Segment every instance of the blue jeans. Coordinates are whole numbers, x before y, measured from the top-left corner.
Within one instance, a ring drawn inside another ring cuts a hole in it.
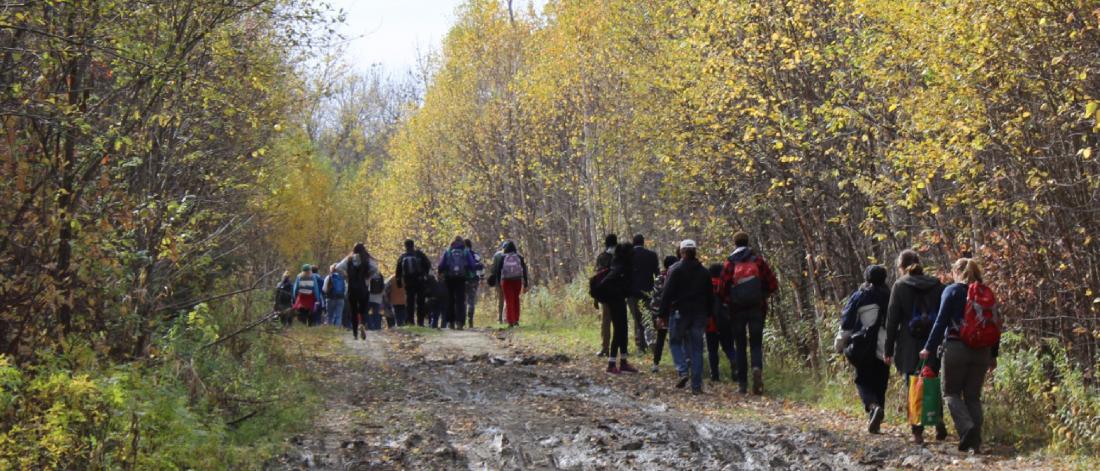
[[[703,368],[703,351],[705,347],[705,335],[706,319],[705,315],[682,316],[678,311],[670,315],[669,332],[669,349],[679,376],[688,376],[690,366],[691,384],[694,391],[702,388]]]
[[[327,301],[327,324],[335,326],[343,326],[342,317],[344,309],[345,300],[342,298],[329,298]]]
[[[381,330],[381,304],[371,302],[367,304],[366,325],[368,330]]]

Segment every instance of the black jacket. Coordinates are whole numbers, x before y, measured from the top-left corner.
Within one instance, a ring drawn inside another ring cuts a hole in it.
[[[895,366],[900,374],[914,373],[919,363],[919,353],[928,338],[915,338],[910,331],[909,322],[912,316],[915,302],[919,299],[923,299],[926,305],[932,308],[937,307],[944,287],[937,278],[924,275],[905,275],[898,279],[892,287],[887,312],[886,325],[885,356],[893,356]]]
[[[426,276],[432,272],[432,264],[429,258],[419,249],[415,249],[411,251],[407,251],[399,257],[397,261],[395,274],[398,279],[407,282],[418,282],[423,280],[422,276],[420,280],[408,279],[403,272],[402,260],[406,257],[415,257],[421,265],[422,275]]]
[[[660,273],[658,257],[656,253],[642,246],[635,246],[633,249],[632,263],[633,267],[632,280],[634,290],[640,293],[648,293],[652,291],[654,287],[654,280]]]
[[[713,310],[714,302],[713,285],[709,271],[698,260],[683,260],[670,267],[661,295],[661,301],[659,316],[667,319],[672,309],[679,310],[682,317],[706,317]]]

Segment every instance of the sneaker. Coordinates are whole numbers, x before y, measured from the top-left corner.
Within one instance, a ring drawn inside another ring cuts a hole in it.
[[[741,395],[748,395],[748,388],[747,384],[743,383],[739,383],[738,389],[738,393]]]
[[[676,388],[681,389],[683,389],[687,384],[689,380],[689,377],[685,375],[686,376],[680,376],[676,384]]]
[[[872,434],[881,434],[881,424],[884,419],[884,410],[877,405],[872,407],[870,414],[870,418],[868,426],[868,432]]]
[[[609,364],[606,371],[607,373],[617,375],[621,374],[621,370],[612,363],[609,363]]]
[[[630,373],[636,373],[640,372],[637,369],[627,362],[628,361],[624,359],[620,361],[619,368],[621,372]]]
[[[712,383],[716,383],[720,382],[720,378],[717,376],[712,376],[711,375],[710,380]]]
[[[651,373],[657,373],[659,370],[658,365],[654,364],[656,365],[652,365],[651,370],[650,368]]]
[[[753,384],[752,391],[754,395],[763,395],[763,385],[762,370],[758,368],[754,368],[752,372]]]
[[[692,388],[691,394],[694,396],[697,396],[703,394],[703,392],[701,388]]]
[[[596,355],[598,357],[606,357],[608,354],[608,352],[605,348],[604,350],[600,350]]]

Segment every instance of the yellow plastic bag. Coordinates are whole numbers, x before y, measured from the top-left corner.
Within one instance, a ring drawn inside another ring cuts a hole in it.
[[[910,425],[918,426],[922,424],[923,386],[922,378],[918,375],[912,375],[908,377],[909,381],[909,386],[907,399],[908,405],[908,420]]]

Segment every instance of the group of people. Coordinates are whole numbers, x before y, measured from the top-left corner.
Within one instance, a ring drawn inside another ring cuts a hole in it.
[[[720,356],[727,357],[740,394],[751,393],[763,394],[763,332],[768,310],[768,299],[779,289],[775,274],[763,257],[750,247],[748,235],[742,232],[733,235],[734,249],[724,261],[705,266],[699,258],[696,241],[682,240],[675,255],[666,256],[659,270],[656,254],[646,248],[643,235],[635,236],[632,244],[620,244],[615,234],[605,237],[605,249],[597,255],[595,271],[588,286],[603,315],[602,347],[597,356],[607,357],[607,373],[618,374],[639,372],[627,359],[628,306],[633,317],[635,342],[640,351],[653,348],[653,372],[657,372],[666,340],[677,372],[676,388],[685,388],[690,382],[692,394],[702,393],[705,350],[711,381],[720,381]],[[982,406],[981,392],[987,373],[995,368],[1002,325],[992,290],[983,283],[979,262],[965,257],[952,264],[950,285],[925,273],[918,252],[906,249],[896,258],[897,278],[892,287],[887,285],[888,269],[877,264],[866,268],[863,284],[850,295],[842,313],[841,326],[834,347],[849,358],[855,369],[855,384],[867,414],[867,431],[880,434],[891,364],[908,384],[917,376],[941,378],[943,400],[957,427],[960,451],[977,450],[981,447]],[[911,415],[909,421],[914,442],[922,445],[925,423]],[[946,440],[947,432],[942,420],[934,424],[937,440]]]
[[[749,246],[749,236],[743,232],[734,236],[735,249],[725,261],[706,267],[700,262],[696,241],[683,240],[674,255],[667,256],[659,268],[657,254],[646,248],[644,235],[636,235],[631,243],[620,244],[615,233],[605,237],[605,249],[596,258],[596,273],[590,280],[590,291],[603,314],[603,345],[597,356],[607,357],[607,372],[614,374],[638,372],[628,361],[628,307],[634,320],[635,345],[643,352],[651,345],[653,349],[652,371],[658,371],[666,340],[678,375],[677,388],[685,388],[690,381],[693,394],[702,393],[703,351],[707,352],[711,380],[719,381],[720,348],[731,365],[731,379],[737,383],[741,393],[748,393],[751,372],[753,394],[763,394],[763,332],[767,309],[767,298],[779,289],[777,279],[767,262]]]
[[[388,328],[414,324],[436,328],[462,329],[473,325],[479,287],[484,283],[498,289],[498,319],[510,326],[518,325],[520,313],[520,293],[530,285],[527,266],[514,241],[505,241],[494,256],[486,280],[486,268],[479,253],[473,249],[471,240],[456,237],[435,264],[410,240],[405,241],[404,250],[395,265],[395,273],[387,279],[383,277],[378,261],[370,255],[362,243],[356,244],[351,253],[329,267],[329,273],[322,278],[316,265],[306,264],[294,279],[286,271],[276,288],[275,307],[284,325],[290,325],[296,316],[300,323],[310,326],[326,324],[351,329],[355,338],[366,338],[366,331],[383,329],[383,318]]]
[[[703,266],[695,240],[685,240],[659,264],[657,254],[645,247],[645,237],[636,234],[632,243],[620,243],[615,233],[605,236],[605,248],[596,256],[595,273],[589,280],[589,291],[602,315],[600,357],[606,357],[608,374],[639,372],[628,360],[629,321],[633,318],[635,345],[642,352],[652,348],[652,372],[658,371],[666,341],[677,373],[676,388],[691,386],[692,394],[701,394],[706,350],[711,381],[720,381],[720,349],[731,365],[731,377],[742,394],[752,394],[763,394],[763,336],[769,298],[778,290],[778,281],[768,262],[750,246],[747,233],[734,234],[732,253],[719,263]],[[987,373],[996,367],[1001,324],[992,291],[982,283],[981,268],[975,260],[962,257],[952,265],[950,286],[925,273],[918,252],[905,249],[896,260],[897,278],[891,287],[887,285],[888,270],[879,264],[866,267],[863,283],[847,299],[834,347],[854,364],[856,389],[867,413],[867,432],[879,433],[884,418],[890,364],[906,379],[942,375],[943,398],[958,430],[960,450],[978,450],[981,444],[982,409],[981,392]],[[498,290],[498,321],[514,328],[520,321],[520,294],[529,287],[528,267],[513,241],[504,241],[487,268],[469,240],[457,236],[434,263],[408,239],[393,275],[384,281],[378,264],[360,242],[347,257],[329,267],[329,274],[322,279],[316,266],[305,264],[293,282],[286,273],[276,291],[276,310],[285,311],[284,324],[292,324],[295,312],[300,323],[342,325],[365,339],[365,330],[381,330],[383,316],[389,328],[410,324],[458,330],[473,324],[479,287],[484,283]],[[914,442],[923,443],[924,423],[910,418]],[[946,439],[947,433],[942,421],[935,424],[937,441]]]
[[[951,267],[951,283],[945,286],[940,279],[926,274],[918,253],[912,250],[904,250],[896,260],[897,278],[891,288],[887,284],[888,269],[879,265],[868,266],[864,274],[864,283],[849,297],[842,314],[841,329],[834,343],[835,348],[846,355],[855,368],[855,384],[868,416],[868,432],[878,434],[885,415],[885,401],[889,378],[889,366],[893,365],[908,385],[916,376],[939,377],[942,382],[942,396],[958,431],[960,451],[979,451],[983,418],[981,395],[987,373],[995,369],[1002,323],[992,290],[983,283],[981,269],[977,261],[966,257],[956,260]],[[915,443],[924,443],[924,423],[910,416],[911,432]],[[947,438],[947,431],[942,422],[935,424],[937,441]]]

